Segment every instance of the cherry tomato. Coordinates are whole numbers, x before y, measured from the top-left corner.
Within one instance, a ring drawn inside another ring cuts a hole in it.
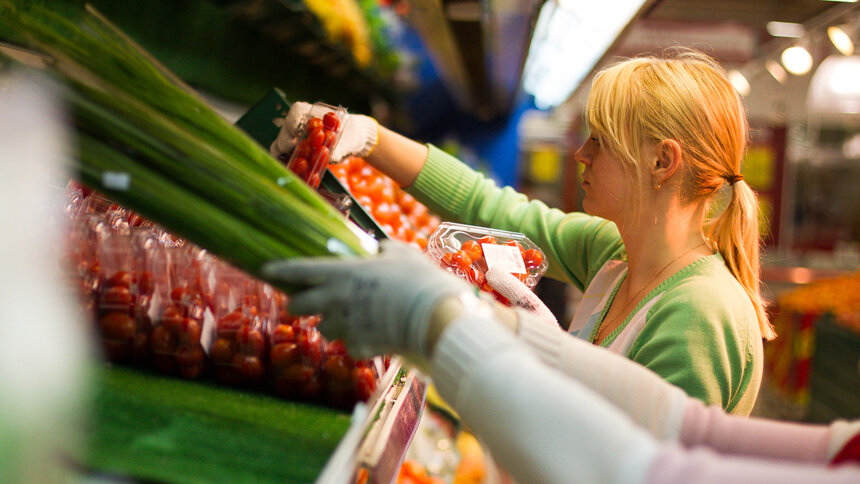
[[[307,121],[307,131],[309,132],[316,129],[320,129],[320,130],[324,129],[324,121],[319,118],[314,117]]]
[[[180,344],[191,345],[199,343],[201,335],[201,328],[200,324],[197,320],[190,318],[183,318],[178,336]]]
[[[349,362],[346,356],[342,355],[333,355],[326,360],[323,367],[323,372],[327,379],[344,380],[349,380],[352,365]]]
[[[171,305],[164,309],[161,316],[160,323],[163,326],[169,331],[177,334],[181,329],[184,317],[183,318],[182,311],[177,306]]]
[[[127,286],[113,286],[102,292],[101,308],[108,308],[118,310],[128,310],[132,301],[132,296]]]
[[[175,355],[177,363],[181,366],[197,366],[203,363],[204,358],[204,354],[201,346],[199,344],[194,346],[181,346],[176,350]]]
[[[542,264],[544,258],[542,254],[539,250],[535,249],[529,249],[524,252],[523,258],[525,264],[528,269],[532,269],[536,268]]]
[[[225,338],[218,338],[213,344],[210,353],[210,357],[214,363],[223,365],[230,364],[237,351],[237,349],[235,341]]]
[[[459,250],[453,254],[453,261],[459,269],[470,273],[470,268],[472,264],[472,260],[470,256],[463,250]]]
[[[307,140],[312,148],[317,148],[322,147],[326,139],[326,134],[323,129],[320,128],[309,131]]]
[[[171,354],[175,351],[176,345],[176,338],[173,333],[169,331],[163,326],[157,326],[152,333],[152,352],[159,354]]]
[[[258,357],[239,353],[233,358],[233,365],[238,368],[243,377],[251,381],[260,379],[262,377],[264,369],[262,363]]]
[[[336,133],[333,131],[326,131],[325,134],[325,138],[323,144],[323,146],[327,146],[330,150],[334,145],[337,138]]]
[[[524,250],[522,246],[518,241],[512,239],[503,243],[503,245],[514,247],[516,247],[522,255],[524,252]]]
[[[353,382],[355,392],[358,399],[362,401],[367,401],[370,397],[375,389],[376,383],[372,370],[368,368],[360,368],[356,367],[351,372],[351,378]]]
[[[347,355],[346,347],[342,340],[338,339],[336,340],[332,340],[326,343],[325,346],[324,352],[326,356],[341,355]]]
[[[306,158],[301,156],[297,156],[297,157],[293,159],[288,168],[301,178],[304,179],[307,177],[310,167],[310,166]]]
[[[477,241],[479,245],[485,244],[489,244],[496,245],[497,243],[496,239],[492,236],[486,236],[482,237]]]
[[[328,147],[322,146],[317,150],[315,155],[311,158],[314,171],[319,171],[325,166],[329,163],[330,157],[330,152]]]
[[[325,128],[332,131],[336,130],[339,127],[340,121],[337,116],[334,112],[327,112],[323,117],[322,122]]]
[[[239,344],[242,351],[243,352],[248,355],[261,356],[265,349],[265,342],[261,332],[246,325],[241,328],[236,334],[236,340]]]
[[[181,286],[173,289],[170,295],[172,300],[176,302],[186,302],[190,295],[190,291],[187,287]]]
[[[273,368],[277,370],[283,369],[292,364],[299,363],[301,359],[300,351],[296,343],[289,342],[287,343],[281,343],[273,345],[270,355],[270,361]]]
[[[102,316],[99,320],[102,334],[107,338],[124,342],[132,342],[136,329],[135,321],[128,314],[121,312],[111,312]]]
[[[247,324],[247,319],[240,310],[236,310],[219,319],[216,325],[217,333],[219,337],[234,339],[236,333],[243,325]]]
[[[130,288],[132,281],[132,274],[127,271],[120,270],[115,273],[106,281],[106,285],[112,287],[120,287]]]
[[[278,324],[275,328],[272,334],[272,343],[276,345],[282,343],[295,342],[295,335],[293,327],[289,324]]]
[[[139,294],[152,295],[154,291],[154,281],[152,272],[148,271],[143,271],[139,276],[137,282],[137,287]]]
[[[461,250],[468,254],[472,261],[477,261],[483,257],[483,249],[477,241],[472,240],[468,240],[461,245]]]
[[[309,158],[313,150],[310,144],[307,140],[302,140],[297,144],[295,151],[295,157]]]

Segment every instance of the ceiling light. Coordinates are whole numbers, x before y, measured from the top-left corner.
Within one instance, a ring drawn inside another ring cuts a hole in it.
[[[855,116],[860,112],[860,83],[855,82],[860,76],[860,56],[853,56],[831,55],[825,59],[817,69],[810,82],[807,98],[807,105],[810,112],[818,114],[834,114],[843,115],[847,114]]]
[[[849,29],[848,26],[842,25],[844,26],[830,26],[827,30],[827,34],[832,43],[839,52],[847,56],[853,55],[854,49],[854,45],[848,33]]]
[[[541,7],[525,66],[523,78],[523,89],[532,95],[538,108],[547,109],[557,106],[565,101],[595,66],[616,38],[644,4],[646,0],[605,0],[598,2],[567,1],[549,0]]]
[[[784,50],[781,56],[782,64],[789,73],[797,75],[803,75],[809,72],[813,63],[812,57],[808,50],[801,46],[795,45]]]
[[[741,96],[745,96],[750,93],[751,87],[747,79],[740,71],[732,69],[728,73],[728,78],[733,87],[734,87]]]
[[[767,71],[771,74],[771,76],[781,84],[785,83],[787,77],[787,73],[783,67],[779,63],[772,59],[768,59],[765,63],[765,67]]]
[[[799,38],[803,36],[805,32],[805,28],[802,24],[785,22],[771,21],[766,24],[767,31],[771,36],[778,37],[782,37]]]

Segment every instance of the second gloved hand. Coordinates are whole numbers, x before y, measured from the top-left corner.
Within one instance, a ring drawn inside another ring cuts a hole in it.
[[[294,259],[269,263],[263,269],[265,275],[272,281],[305,288],[290,294],[289,311],[294,314],[322,314],[323,320],[319,329],[330,339],[344,339],[351,352],[358,357],[367,357],[378,354],[397,353],[419,357],[426,356],[429,320],[442,298],[464,295],[474,295],[474,291],[467,283],[437,266],[423,253],[394,240],[385,240],[380,244],[381,254],[377,257],[357,259],[325,258]]]
[[[331,162],[338,163],[350,156],[366,157],[376,144],[378,139],[378,123],[372,117],[356,114],[347,114],[340,137],[330,155]],[[308,115],[322,117],[329,108],[298,101],[292,104],[288,113],[283,120],[279,134],[270,147],[270,154],[277,158],[282,155],[289,155],[299,141],[298,136],[306,121]]]

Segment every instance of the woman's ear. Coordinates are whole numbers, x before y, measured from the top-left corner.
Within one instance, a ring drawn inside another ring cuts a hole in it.
[[[680,145],[675,139],[666,139],[657,143],[655,157],[651,169],[652,178],[657,185],[661,185],[673,175],[677,171],[681,164],[682,158],[682,150]]]

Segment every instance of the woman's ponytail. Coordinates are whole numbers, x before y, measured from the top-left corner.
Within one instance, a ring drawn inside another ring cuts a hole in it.
[[[740,175],[730,175],[725,177],[730,186],[731,198],[724,211],[706,227],[706,234],[714,246],[721,254],[728,268],[747,293],[755,308],[762,336],[767,340],[771,340],[777,335],[768,319],[765,302],[761,295],[760,284],[760,261],[759,257],[760,247],[759,226],[757,196]]]

